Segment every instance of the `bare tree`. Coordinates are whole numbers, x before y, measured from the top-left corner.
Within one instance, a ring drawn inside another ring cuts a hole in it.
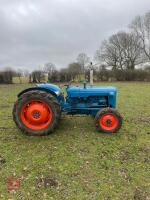
[[[90,58],[84,53],[80,53],[77,58],[77,61],[80,66],[81,64],[81,69],[83,73],[85,72],[85,68],[88,63],[90,62]]]
[[[13,77],[16,76],[16,72],[9,67],[8,67],[6,68],[5,69],[5,70],[0,72],[0,83],[12,84],[13,82]]]
[[[56,69],[55,64],[51,63],[46,63],[44,66],[44,72],[51,73]]]
[[[118,33],[118,38],[120,47],[122,54],[123,64],[124,68],[133,70],[135,67],[135,65],[140,64],[142,62],[141,53],[141,42],[137,36],[133,33],[120,32],[122,33]]]
[[[118,33],[111,36],[108,40],[108,41],[105,40],[102,44],[101,48],[100,49],[96,51],[96,59],[102,61],[108,65],[113,67],[113,69],[122,69],[120,70],[127,69],[134,69],[135,65],[140,63],[140,59],[141,51],[140,42],[138,38],[135,34],[123,32],[118,32]]]
[[[29,76],[29,83],[32,83],[32,73],[30,73]]]
[[[71,81],[71,75],[72,74],[68,73],[68,68],[62,68],[59,73],[60,75],[60,82],[66,82]]]
[[[104,40],[101,46],[96,52],[95,57],[97,61],[103,62],[107,64],[108,66],[112,66],[115,70],[117,68],[117,64],[119,59],[118,48],[117,48],[112,44],[111,44],[110,40],[106,41],[108,40]]]
[[[54,64],[52,63],[46,63],[44,66],[44,72],[47,73],[48,73],[48,81],[51,82],[53,78],[53,74],[55,76],[54,74],[56,74],[56,68]]]
[[[145,54],[145,58],[149,61],[150,61],[150,12],[147,13],[143,16],[137,16],[132,22],[130,26],[130,27],[141,41],[143,53]]]
[[[22,81],[21,77],[23,76],[23,72],[22,69],[18,69],[16,73],[17,78],[18,77],[20,83],[21,85]]]
[[[72,80],[74,80],[76,76],[77,76],[81,73],[82,69],[81,65],[78,63],[77,63],[73,62],[75,63],[70,63],[68,67],[68,72],[70,75]]]
[[[39,70],[36,70],[32,72],[32,82],[35,83],[41,83],[41,82],[44,78],[44,76],[43,71]]]
[[[23,70],[23,75],[26,77],[28,77],[30,74],[28,70],[26,69]]]

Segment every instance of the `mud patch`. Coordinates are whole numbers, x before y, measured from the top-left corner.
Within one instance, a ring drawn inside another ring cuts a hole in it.
[[[140,122],[145,123],[150,123],[150,116],[139,116],[136,120],[136,122],[139,122],[142,123]]]
[[[150,161],[150,147],[147,145],[144,146],[143,144],[143,146],[139,148],[139,152],[142,154],[142,158],[143,158],[145,163],[149,163]]]
[[[134,193],[134,195],[133,199],[136,200],[149,200],[149,198],[147,192],[146,192],[144,187],[139,188],[141,187],[137,187]]]
[[[58,180],[57,182],[56,178],[48,176],[47,177],[41,176],[39,177],[37,177],[36,181],[36,185],[38,188],[45,187],[43,188],[53,187],[57,187],[58,185]]]
[[[130,177],[127,169],[123,168],[119,170],[119,174],[120,174],[122,178],[128,182],[129,182],[131,181],[131,177]]]
[[[128,160],[130,159],[130,152],[127,150],[123,150],[120,155],[121,164],[122,163],[123,163]]]
[[[0,155],[0,165],[7,163],[6,162],[5,158]]]

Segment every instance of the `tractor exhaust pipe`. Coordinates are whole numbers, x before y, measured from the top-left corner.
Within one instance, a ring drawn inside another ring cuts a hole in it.
[[[90,66],[90,85],[93,86],[93,65],[91,61]]]

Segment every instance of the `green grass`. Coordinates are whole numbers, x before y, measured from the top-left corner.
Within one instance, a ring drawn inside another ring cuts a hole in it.
[[[29,82],[29,78],[27,77],[19,77],[21,78],[17,77],[13,77],[13,83],[17,84],[21,84],[19,83],[23,84],[27,84]]]
[[[117,134],[111,135],[102,134],[96,132],[93,119],[90,117],[75,117],[65,116],[61,121],[59,128],[52,134],[47,137],[29,137],[22,134],[15,126],[12,119],[12,109],[17,93],[25,88],[30,86],[26,84],[0,85],[0,200],[12,199],[39,200],[37,199],[72,200],[145,200],[150,198],[150,169],[149,171],[150,162],[150,83],[136,83],[109,83],[118,87],[117,107],[124,119],[123,127]],[[21,180],[20,188],[15,194],[11,194],[7,191],[6,180],[13,175],[18,176]],[[44,177],[50,183],[47,186],[40,183],[40,177]]]

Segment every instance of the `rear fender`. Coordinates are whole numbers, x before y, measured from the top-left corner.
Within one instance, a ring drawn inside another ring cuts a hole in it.
[[[57,98],[57,95],[52,91],[45,88],[35,87],[30,87],[32,88],[28,88],[20,92],[17,96],[19,97],[25,93],[31,91],[36,90],[40,91],[44,91],[51,94]]]

